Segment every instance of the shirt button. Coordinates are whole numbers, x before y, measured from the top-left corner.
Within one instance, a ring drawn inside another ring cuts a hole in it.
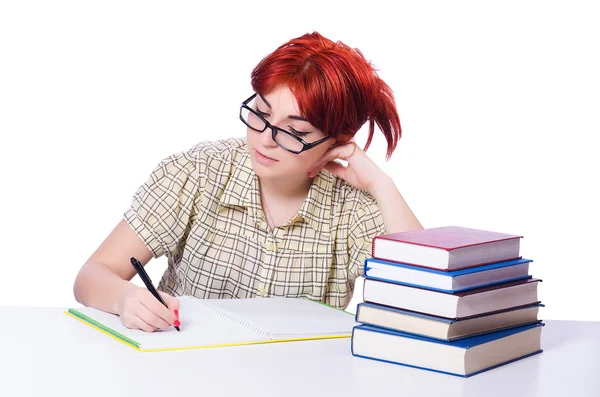
[[[263,286],[263,288],[260,288],[258,292],[259,292],[259,296],[264,297],[266,294],[266,290]]]
[[[268,242],[266,248],[270,251],[276,251],[276,245],[274,243]]]

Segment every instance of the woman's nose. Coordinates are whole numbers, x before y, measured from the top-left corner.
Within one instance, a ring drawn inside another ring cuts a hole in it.
[[[272,127],[268,127],[261,135],[262,144],[266,147],[271,146],[277,146],[276,142],[273,139],[273,129]]]

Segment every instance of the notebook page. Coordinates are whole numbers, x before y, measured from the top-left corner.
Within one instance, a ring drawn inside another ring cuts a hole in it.
[[[139,330],[129,329],[122,324],[118,316],[88,307],[75,309],[80,312],[107,326],[133,340],[140,343],[140,350],[157,349],[184,348],[188,347],[224,344],[230,344],[268,340],[268,337],[240,325],[236,324],[221,316],[209,307],[202,304],[200,300],[187,296],[179,297],[181,305],[179,312],[181,325],[181,333],[172,327],[165,330],[150,333]]]
[[[212,305],[230,313],[250,324],[254,324],[270,332],[272,339],[279,339],[313,337],[350,335],[353,327],[357,325],[354,315],[306,299],[296,298],[271,297],[267,298],[235,299],[215,299],[207,300]]]

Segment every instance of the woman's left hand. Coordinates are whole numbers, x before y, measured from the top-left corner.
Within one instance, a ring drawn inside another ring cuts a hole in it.
[[[351,141],[349,143],[329,149],[321,158],[309,172],[308,176],[312,178],[323,168],[340,177],[357,189],[371,191],[378,180],[386,176],[384,172],[377,166],[355,142]],[[349,163],[346,167],[334,161],[337,159],[345,160]]]

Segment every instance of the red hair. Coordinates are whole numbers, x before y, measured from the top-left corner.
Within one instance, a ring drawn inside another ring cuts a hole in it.
[[[340,143],[347,143],[368,120],[369,122],[369,134],[364,150],[371,144],[375,122],[386,137],[387,144],[386,160],[390,157],[396,146],[401,135],[401,127],[392,91],[386,83],[379,78],[374,68],[358,49],[353,49],[340,42],[333,42],[314,31],[289,41],[261,60],[251,73],[251,84],[254,91],[264,95],[280,84],[287,85],[295,97],[299,107],[300,115],[317,128]]]

